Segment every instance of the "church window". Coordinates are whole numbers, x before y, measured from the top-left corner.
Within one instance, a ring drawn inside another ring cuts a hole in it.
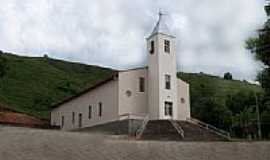
[[[82,113],[78,113],[80,114],[78,116],[79,122],[78,126],[81,127],[82,127]]]
[[[88,110],[89,108],[88,118],[91,119],[92,117],[92,106],[90,104],[89,106]]]
[[[76,123],[75,122],[75,112],[72,112],[72,124]]]
[[[99,110],[98,114],[100,118],[102,115],[102,103],[100,101],[99,103],[98,107],[99,105],[99,109],[98,112]]]
[[[155,46],[154,41],[151,41],[150,44],[150,51],[149,49],[150,54],[154,54],[155,50]]]
[[[61,126],[63,129],[64,125],[64,121],[65,123],[64,116],[62,116],[61,122]]]
[[[131,97],[132,93],[130,90],[127,90],[126,92],[126,96],[129,97]]]
[[[141,77],[139,79],[139,91],[141,92],[145,92],[145,78]]]
[[[183,98],[181,98],[181,103],[185,103],[185,99]]]
[[[168,40],[164,40],[164,50],[166,53],[170,53],[170,41]]]
[[[171,102],[165,102],[165,113],[164,111],[165,115],[166,116],[172,116],[173,112],[173,103]]]
[[[171,89],[171,76],[169,75],[165,75],[165,88],[167,89]]]

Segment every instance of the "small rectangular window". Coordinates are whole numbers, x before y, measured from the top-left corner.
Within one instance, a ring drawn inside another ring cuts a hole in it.
[[[78,116],[79,122],[78,126],[81,127],[82,127],[82,113],[78,113],[80,114]]]
[[[150,44],[150,51],[149,49],[150,54],[154,54],[155,50],[155,46],[154,41],[151,41]]]
[[[61,126],[63,129],[64,125],[64,121],[65,123],[64,116],[62,116],[61,121]]]
[[[170,41],[168,40],[164,40],[164,50],[166,53],[170,53]]]
[[[99,106],[99,112],[98,113],[100,114],[98,114],[101,118],[102,114],[102,103],[100,101]]]
[[[88,118],[91,119],[92,117],[92,106],[90,105],[88,109],[89,109]]]
[[[72,124],[76,123],[75,122],[75,112],[72,112]]]
[[[145,78],[141,77],[139,79],[139,91],[141,92],[145,92]]]
[[[171,76],[169,75],[165,75],[165,88],[167,89],[171,89]]]

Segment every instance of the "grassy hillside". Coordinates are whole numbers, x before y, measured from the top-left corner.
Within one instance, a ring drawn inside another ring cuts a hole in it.
[[[233,80],[224,80],[223,78],[206,74],[200,73],[178,73],[178,77],[187,82],[190,84],[190,91],[192,96],[191,98],[193,99],[198,96],[206,96],[211,95],[213,99],[214,98],[221,100],[224,100],[225,97],[229,95],[233,95],[241,91],[246,92],[251,91],[258,92],[262,92],[262,88],[260,86],[251,84],[245,81]]]
[[[113,70],[100,67],[68,62],[42,57],[24,57],[11,54],[0,54],[0,104],[6,104],[16,111],[23,112],[43,118],[48,118],[50,106],[87,88],[93,85],[98,81],[112,75]],[[258,92],[262,92],[260,87],[239,81],[228,81],[218,77],[202,74],[180,73],[177,75],[189,83],[191,88],[191,93],[192,109],[196,104],[201,103],[196,99],[199,97],[215,97],[224,103],[224,100],[227,95],[241,91],[250,90]]]
[[[241,116],[240,120],[247,115],[254,115],[254,105],[256,105],[255,97],[255,93],[258,95],[262,95],[263,91],[261,87],[257,85],[253,85],[245,81],[233,80],[225,80],[222,78],[201,73],[198,74],[194,73],[178,73],[178,77],[184,80],[190,84],[191,104],[191,108],[192,116],[197,118],[201,120],[216,126],[227,130],[233,125],[238,125],[239,119],[239,114]],[[253,107],[252,111],[245,109],[247,108],[251,108]],[[251,111],[248,114],[247,111]]]
[[[99,80],[109,76],[112,72],[112,70],[99,67],[67,62],[63,61],[40,57],[36,58],[18,56],[10,54],[0,54],[0,63],[5,63],[5,72],[0,78],[0,103],[5,104],[9,106],[17,111],[26,113],[43,118],[48,118],[50,107],[53,104],[62,100],[66,97],[71,96],[94,84]]]

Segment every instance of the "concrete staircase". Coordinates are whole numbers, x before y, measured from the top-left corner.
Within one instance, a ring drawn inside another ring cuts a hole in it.
[[[179,134],[179,133],[176,128],[170,120],[150,120],[146,125],[144,130],[140,138],[142,140],[163,140],[170,141],[168,140],[179,141],[226,141],[227,139],[221,136],[210,130],[195,124],[188,121],[175,121],[183,131],[184,133],[183,135]]]
[[[197,125],[189,122],[187,121],[178,121],[178,123],[182,128],[184,131],[184,136],[183,141],[225,141],[227,140],[223,137],[215,133],[210,130],[208,130]]]
[[[172,124],[169,120],[150,120],[146,125],[146,126],[140,138],[142,140],[165,140],[163,141],[172,140],[176,140],[178,141],[182,139],[181,135],[180,135]]]

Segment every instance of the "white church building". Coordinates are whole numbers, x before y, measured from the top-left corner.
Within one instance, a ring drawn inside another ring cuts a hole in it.
[[[176,48],[176,37],[170,32],[168,27],[165,23],[163,14],[159,14],[159,19],[151,34],[147,39],[147,48],[148,62],[147,67],[133,69],[120,71],[115,72],[112,76],[107,79],[102,80],[101,82],[83,92],[56,105],[51,112],[51,125],[60,127],[65,130],[73,130],[101,125],[112,122],[116,122],[126,119],[136,119],[163,120],[165,119],[180,120],[184,121],[190,118],[190,105],[189,84],[178,78],[177,79]]]

